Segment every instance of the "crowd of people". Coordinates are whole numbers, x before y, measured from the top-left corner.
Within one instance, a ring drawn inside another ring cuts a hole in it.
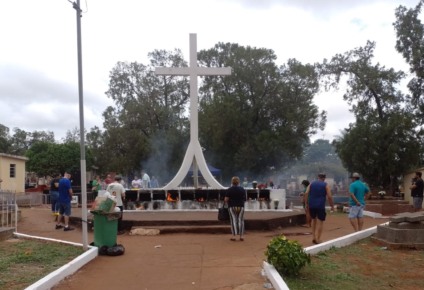
[[[140,189],[155,188],[159,188],[159,184],[158,181],[155,176],[151,176],[153,177],[151,179],[148,174],[146,172],[142,171],[141,178],[137,177],[139,176],[134,176],[134,178],[131,182],[131,187],[134,189]]]
[[[326,200],[328,200],[332,212],[334,209],[334,204],[331,191],[329,186],[325,181],[326,175],[320,172],[317,179],[311,183],[307,180],[303,180],[302,183],[304,190],[301,194],[301,199],[305,210],[306,220],[306,226],[312,228],[313,239],[313,243],[318,244],[322,242],[321,238],[324,222],[326,219]],[[355,172],[351,176],[352,181],[349,186],[349,211],[348,218],[355,232],[363,230],[364,220],[363,218],[366,201],[370,196],[371,192],[368,186],[360,180],[360,174]],[[414,211],[422,211],[423,201],[424,184],[421,172],[416,172],[410,187],[413,200]]]
[[[325,173],[320,173],[314,181],[303,180],[301,183],[303,190],[300,196],[305,211],[306,219],[305,227],[311,227],[312,233],[312,243],[317,244],[322,242],[321,237],[327,214],[326,207],[326,201],[328,201],[330,208],[330,212],[334,211],[334,203],[331,190],[329,184],[325,181],[326,177]],[[65,172],[63,176],[58,175],[51,179],[50,184],[51,211],[57,221],[56,225],[56,229],[62,229],[66,231],[74,230],[69,225],[69,218],[71,214],[71,201],[73,193],[71,183],[71,174]],[[230,218],[231,232],[231,241],[236,241],[237,237],[244,242],[244,207],[246,200],[246,191],[244,187],[248,186],[246,177],[241,185],[240,177],[234,176],[231,180],[231,185],[227,190],[224,198],[224,202],[228,208]],[[352,226],[354,231],[362,231],[364,222],[363,219],[366,200],[370,195],[370,189],[365,183],[361,181],[359,173],[353,173],[351,176],[352,181],[349,187],[349,211],[348,218]],[[122,224],[123,202],[125,198],[125,184],[120,175],[116,175],[113,179],[109,173],[103,181],[98,175],[91,183],[94,199],[100,190],[105,190],[116,198],[117,206],[121,212],[121,216],[118,222],[118,231],[123,232]],[[421,172],[416,172],[410,187],[415,211],[422,211],[424,184]],[[149,175],[143,171],[140,179],[136,175],[131,183],[131,187],[137,189],[156,188],[160,187],[154,175],[151,180]]]

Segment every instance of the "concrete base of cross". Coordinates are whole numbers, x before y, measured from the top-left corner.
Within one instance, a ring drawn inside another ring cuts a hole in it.
[[[168,184],[162,188],[166,190],[171,189],[177,189],[181,184],[185,178],[190,169],[190,167],[193,163],[193,161],[196,162],[198,167],[201,172],[203,177],[211,189],[225,189],[213,176],[209,170],[204,157],[200,144],[198,140],[191,140],[188,147],[182,164],[179,170],[176,175]]]

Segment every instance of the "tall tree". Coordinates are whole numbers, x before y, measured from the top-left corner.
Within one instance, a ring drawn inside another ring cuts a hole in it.
[[[407,85],[412,95],[412,103],[418,110],[419,117],[422,121],[421,124],[424,124],[424,62],[424,26],[421,21],[420,18],[421,11],[424,1],[421,0],[415,8],[409,9],[402,5],[397,8],[395,13],[396,19],[394,26],[397,38],[396,45],[396,49],[404,58],[410,66],[410,71],[414,76]]]
[[[232,67],[232,75],[224,77],[205,77],[200,90],[199,134],[202,146],[206,148],[205,155],[223,169],[226,175],[248,172],[255,175],[266,175],[267,171],[275,168],[280,169],[293,159],[302,155],[303,147],[317,128],[321,128],[325,124],[326,116],[324,111],[320,113],[316,105],[312,101],[319,89],[318,76],[313,65],[304,65],[292,58],[286,64],[279,67],[275,64],[276,56],[272,50],[240,46],[236,44],[226,43],[218,43],[214,48],[199,52],[199,59],[200,65],[217,67],[226,66]]]
[[[5,126],[2,124],[0,124],[0,152],[5,153],[9,153],[10,148],[11,144],[10,143],[9,128]]]
[[[14,155],[24,155],[30,146],[30,132],[27,132],[18,128],[14,128],[13,130],[13,134],[10,140],[11,142],[11,146],[10,153]]]
[[[326,85],[337,86],[343,77],[347,77],[347,89],[343,97],[351,106],[351,110],[356,118],[356,123],[350,125],[334,143],[337,151],[345,166],[351,172],[356,171],[361,172],[371,185],[395,189],[397,178],[419,161],[422,132],[417,129],[417,121],[408,104],[406,96],[398,89],[399,83],[406,75],[401,71],[396,71],[392,68],[388,69],[378,64],[372,64],[373,53],[375,48],[375,42],[367,42],[366,46],[362,47],[334,56],[329,62],[324,61],[322,73],[326,76]]]
[[[175,172],[184,149],[182,145],[186,141],[188,120],[185,116],[185,106],[189,98],[188,89],[188,82],[186,78],[173,76],[156,76],[153,69],[158,66],[176,67],[187,66],[179,50],[172,51],[156,50],[148,55],[151,60],[150,65],[144,65],[136,62],[130,63],[120,62],[111,70],[109,88],[106,93],[115,103],[114,107],[107,108],[103,115],[105,131],[103,136],[104,146],[104,158],[108,160],[107,165],[109,171],[120,171],[130,174],[141,169],[145,169],[154,174],[160,173],[165,179]],[[160,144],[154,140],[165,140]]]

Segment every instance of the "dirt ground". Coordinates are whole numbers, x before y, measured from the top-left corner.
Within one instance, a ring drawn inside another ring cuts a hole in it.
[[[177,289],[228,290],[232,289],[243,290],[264,289],[264,283],[269,282],[261,275],[262,265],[265,258],[264,252],[271,238],[280,234],[285,234],[288,238],[298,240],[304,247],[312,245],[312,239],[309,228],[301,227],[288,227],[280,230],[257,232],[246,232],[245,241],[229,241],[230,234],[191,234],[183,233],[152,236],[131,236],[127,233],[119,236],[117,242],[125,247],[125,254],[117,257],[100,256],[85,266],[75,274],[53,289],[127,289]],[[18,225],[18,232],[38,236],[53,238],[82,243],[82,231],[78,228],[73,231],[66,232],[54,229],[55,224],[48,208],[22,208],[22,220]],[[325,223],[323,237],[324,241],[339,237],[353,232],[346,215],[336,214],[330,214]],[[386,222],[388,219],[375,219],[366,217],[365,222],[365,229]],[[93,241],[93,232],[88,232],[89,243]],[[393,267],[398,262],[393,261]]]

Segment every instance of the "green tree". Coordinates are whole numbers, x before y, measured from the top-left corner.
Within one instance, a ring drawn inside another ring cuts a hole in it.
[[[410,9],[402,5],[397,8],[395,13],[396,19],[394,26],[397,38],[396,45],[397,50],[404,58],[410,66],[410,71],[414,77],[408,82],[408,87],[412,95],[412,105],[417,109],[422,125],[424,122],[424,100],[423,96],[424,92],[424,26],[421,21],[420,18],[421,11],[424,1],[419,1],[418,5],[414,8]]]
[[[185,142],[187,142],[188,124],[185,114],[185,106],[189,98],[188,89],[188,82],[186,78],[174,76],[156,76],[153,69],[158,66],[175,67],[187,66],[179,50],[172,51],[156,50],[148,55],[151,60],[149,65],[145,65],[135,62],[130,63],[120,62],[112,69],[110,75],[109,90],[105,93],[115,102],[115,106],[107,108],[103,115],[105,131],[102,135],[104,166],[110,171],[118,171],[130,174],[141,169],[147,169],[150,173],[160,172],[164,179],[176,172],[177,167],[182,157]]]
[[[9,153],[10,148],[11,144],[10,143],[9,128],[1,124],[0,125],[0,152],[5,153]]]
[[[36,142],[42,141],[51,143],[55,143],[54,132],[50,131],[34,131],[30,134],[31,138],[30,144],[32,144]]]
[[[80,142],[81,138],[80,137],[80,129],[77,127],[75,127],[71,130],[67,130],[66,135],[64,138],[62,138],[63,143],[68,143],[73,142],[77,143]],[[84,129],[84,133],[86,134],[86,132]]]
[[[69,172],[78,175],[80,171],[80,144],[76,142],[69,142],[60,144],[42,141],[34,143],[27,151],[25,155],[29,158],[27,164],[27,171],[34,172],[39,176],[43,176],[52,175],[60,173]],[[90,168],[92,164],[92,159],[89,153],[87,154],[86,163],[87,167]]]
[[[11,143],[10,154],[17,155],[19,156],[24,155],[30,146],[30,132],[27,132],[18,128],[14,128],[13,130],[13,134],[10,140]]]
[[[406,97],[398,88],[399,83],[405,76],[404,72],[388,69],[378,64],[372,64],[373,53],[376,43],[368,42],[365,47],[360,47],[345,53],[336,55],[329,62],[324,61],[322,73],[326,76],[326,85],[337,87],[343,77],[347,78],[347,90],[343,97],[351,106],[351,110],[356,118],[356,123],[350,125],[334,143],[336,150],[347,169],[352,172],[354,171],[361,172],[370,185],[393,189],[397,188],[397,178],[419,161],[422,132],[416,128],[418,124]]]
[[[199,52],[199,59],[200,65],[208,67],[220,67],[225,66],[232,67],[232,75],[224,77],[205,77],[200,90],[199,134],[200,142],[206,149],[205,154],[210,161],[224,170],[225,175],[248,172],[255,175],[265,175],[274,168],[280,169],[302,154],[304,145],[309,141],[309,137],[325,124],[326,116],[324,111],[320,113],[316,105],[312,101],[319,88],[318,75],[314,66],[303,64],[294,59],[290,59],[287,63],[279,67],[275,64],[276,56],[272,50],[240,46],[236,44],[226,43],[218,43],[214,48]]]

